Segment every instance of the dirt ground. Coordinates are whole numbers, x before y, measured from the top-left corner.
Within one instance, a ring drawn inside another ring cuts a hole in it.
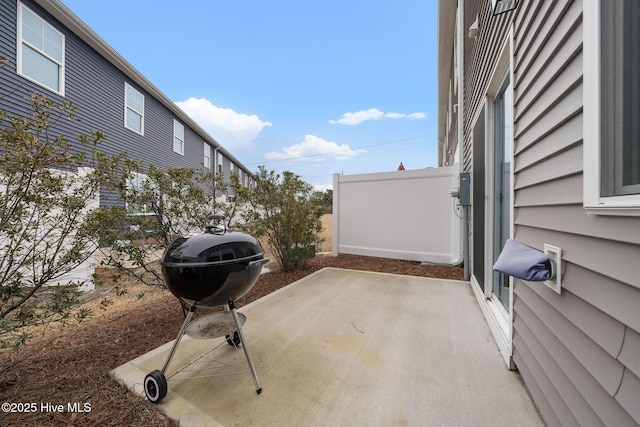
[[[93,309],[92,317],[82,323],[68,326],[60,333],[51,333],[15,351],[0,352],[0,401],[3,405],[0,424],[5,426],[177,426],[174,421],[164,416],[158,408],[143,398],[134,395],[109,377],[109,371],[132,359],[174,339],[182,323],[182,313],[177,299],[165,290],[148,288],[138,284],[121,283],[117,286],[105,285],[87,294],[85,306]],[[328,255],[317,255],[310,260],[306,270],[287,273],[278,270],[274,262],[269,263],[270,272],[262,275],[248,293],[236,302],[238,308],[324,267],[335,267],[428,277],[462,280],[464,271],[459,267],[431,265],[422,265],[416,262],[347,255],[335,257]],[[325,242],[317,252],[331,251],[331,214],[323,218]],[[109,277],[109,270],[96,271],[104,277]]]

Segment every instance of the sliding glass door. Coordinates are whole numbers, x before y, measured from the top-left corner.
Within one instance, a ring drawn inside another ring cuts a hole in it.
[[[513,151],[513,146],[511,126],[513,121],[511,114],[511,91],[508,77],[494,101],[493,106],[494,119],[493,164],[492,172],[493,178],[493,192],[492,209],[493,213],[492,260],[494,264],[510,235],[511,213],[511,159]],[[492,275],[492,297],[502,305],[508,313],[509,310],[509,276],[494,271]]]

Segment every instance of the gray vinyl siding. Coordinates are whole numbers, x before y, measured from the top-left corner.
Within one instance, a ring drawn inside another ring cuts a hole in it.
[[[9,59],[0,73],[2,80],[0,99],[0,108],[9,111],[11,115],[27,115],[31,113],[30,104],[23,99],[36,91],[57,102],[68,101],[77,107],[75,114],[77,121],[65,121],[55,129],[56,133],[62,133],[74,143],[78,134],[87,134],[93,130],[101,131],[107,138],[100,147],[101,151],[113,155],[125,150],[132,159],[142,160],[144,168],[151,164],[164,168],[171,166],[196,168],[203,167],[203,143],[214,144],[176,115],[163,101],[156,98],[137,82],[124,73],[75,34],[55,19],[34,1],[26,0],[22,2],[65,36],[65,93],[62,97],[18,75],[16,71],[16,45],[17,1],[11,0],[0,4],[0,55]],[[125,82],[144,95],[144,126],[143,135],[124,127],[125,91]],[[184,125],[184,156],[173,151],[173,124],[174,118]],[[105,192],[101,200],[102,204],[114,202]],[[225,151],[225,170],[228,174],[230,157]],[[236,164],[241,169],[245,169],[242,165]]]
[[[476,132],[476,143],[485,139],[485,131],[491,127],[482,123],[478,124],[479,120],[487,120],[490,116],[484,107],[492,78],[509,34],[510,24],[513,18],[512,12],[493,17],[491,12],[489,1],[464,1],[464,33],[478,19],[478,32],[475,38],[464,37],[464,65],[464,81],[463,142],[462,170],[472,173],[473,206],[471,210],[472,229],[470,246],[478,249],[484,247],[485,218],[484,207],[486,192],[484,188],[487,182],[482,178],[487,172],[485,154],[491,150],[477,148],[474,153],[474,128]],[[472,260],[470,268],[471,274],[482,284],[484,283],[485,257],[484,250],[477,250],[469,255]]]
[[[561,247],[565,261],[562,294],[558,295],[543,285],[516,280],[514,291],[513,358],[547,425],[637,426],[640,422],[640,270],[640,218],[588,215],[583,208],[583,51],[582,1],[564,1],[546,2],[522,1],[514,19],[514,123],[515,129],[514,175],[515,239],[541,250],[545,242]]]
[[[464,125],[464,141],[462,163],[464,171],[472,171],[472,136],[477,116],[485,103],[486,95],[493,72],[496,66],[509,30],[509,24],[511,20],[511,13],[503,14],[493,18],[490,9],[490,1],[464,1],[464,29],[468,29],[477,17],[479,30],[476,39],[465,37],[464,50]]]
[[[16,2],[10,1],[0,3],[0,55],[6,59],[4,66],[0,68],[0,108],[11,112],[15,112],[16,115],[25,115],[30,113],[29,105],[22,99],[30,93],[29,90],[36,87],[40,87],[17,75],[16,60],[16,37],[17,11]],[[59,101],[61,98],[51,92],[51,99]]]
[[[450,83],[451,103],[453,105],[449,105],[450,111],[450,125],[448,131],[448,136],[446,144],[450,147],[451,154],[445,152],[445,157],[449,161],[447,165],[453,165],[454,161],[454,154],[458,149],[457,145],[458,137],[458,113],[461,109],[455,108],[454,110],[453,106],[458,104],[458,91],[455,87],[453,78]],[[458,88],[461,86],[458,83]]]
[[[482,0],[464,2],[464,33],[478,16],[479,31],[475,39],[464,37],[464,100],[462,170],[473,171],[473,165],[483,165],[484,152],[479,153],[481,159],[474,159],[473,136],[478,118],[484,121],[487,111],[481,114],[499,58],[513,27],[511,67],[514,99],[514,149],[513,170],[514,238],[541,251],[545,243],[561,247],[563,254],[562,294],[557,294],[542,284],[514,280],[512,359],[548,426],[639,426],[640,419],[640,217],[589,215],[583,207],[583,103],[583,3],[579,1],[522,1],[514,12],[494,17],[489,10],[490,2]],[[473,197],[476,206],[484,199]],[[456,143],[448,140],[449,148]]]

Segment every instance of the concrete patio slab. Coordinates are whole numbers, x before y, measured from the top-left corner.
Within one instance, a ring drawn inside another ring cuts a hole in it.
[[[170,379],[168,394],[159,405],[167,415],[179,421],[181,426],[303,426],[326,425],[373,426],[539,426],[544,425],[517,373],[509,371],[500,355],[468,282],[443,280],[327,268],[239,309],[248,319],[243,329],[263,391],[259,396],[250,373],[184,380]],[[170,348],[168,343],[112,371],[112,376],[140,395],[144,395],[142,383],[146,374],[163,366]],[[197,340],[185,336],[166,374],[171,373],[222,340]],[[244,364],[244,356],[225,343],[214,351],[225,362]]]

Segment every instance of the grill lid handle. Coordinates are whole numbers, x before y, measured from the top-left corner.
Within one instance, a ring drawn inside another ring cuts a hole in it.
[[[248,263],[248,267],[252,267],[256,265],[263,265],[269,262],[271,260],[268,258],[263,258],[258,260],[252,261]]]
[[[223,234],[227,231],[225,222],[224,224],[225,215],[213,214],[208,216],[209,224],[205,226],[206,233],[217,234]]]

